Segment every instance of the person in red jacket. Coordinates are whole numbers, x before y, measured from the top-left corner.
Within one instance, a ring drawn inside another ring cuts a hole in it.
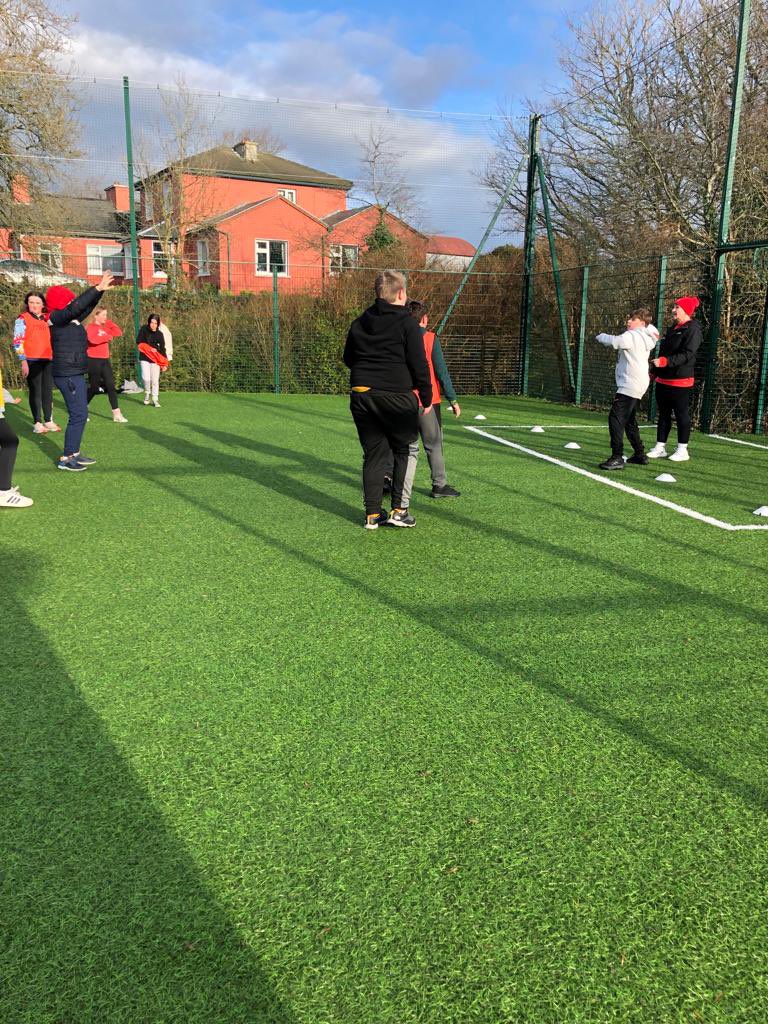
[[[86,329],[88,344],[87,352],[89,385],[87,398],[89,403],[102,386],[108,397],[113,415],[113,421],[119,423],[128,423],[120,409],[110,357],[110,344],[111,340],[122,336],[122,331],[115,323],[108,319],[108,310],[103,307],[97,307],[92,320]]]

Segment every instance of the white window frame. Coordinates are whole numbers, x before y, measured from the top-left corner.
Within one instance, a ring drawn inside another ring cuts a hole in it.
[[[281,196],[295,205],[297,200],[296,197],[297,194],[295,189],[281,188],[277,190],[277,195]]]
[[[278,272],[278,277],[289,277],[289,244],[287,240],[265,239],[256,239],[254,245],[254,263],[256,276],[265,277],[271,277],[273,272],[271,264],[270,251],[270,245],[279,244],[284,247],[284,253],[283,262],[284,270]],[[267,258],[266,262],[267,270],[260,270],[258,258],[260,250],[260,246],[266,246],[266,254]]]
[[[347,269],[352,269],[358,265],[360,250],[360,246],[351,244],[337,243],[329,246],[329,273],[333,275],[337,274]],[[344,258],[345,254],[345,250],[354,250],[354,257],[353,262],[345,263]]]
[[[42,264],[59,271],[63,270],[62,244],[50,242],[40,242],[38,245],[38,261]]]
[[[197,275],[199,278],[204,277],[210,277],[209,243],[207,239],[198,239],[196,242],[197,264]]]
[[[162,246],[162,242],[158,240],[152,240],[152,253],[153,277],[158,279],[167,280],[168,275],[166,270],[158,270],[156,261],[158,257],[167,264],[168,258],[165,253]]]
[[[123,248],[124,272],[124,276],[125,280],[133,280],[133,264],[131,252],[131,247],[130,243],[126,243]],[[137,248],[137,263],[140,258],[140,255]]]
[[[104,257],[123,257],[123,246],[118,243],[112,244],[86,244],[86,268],[88,276],[101,276],[104,272]],[[118,269],[113,269],[114,276],[123,276],[123,271]]]

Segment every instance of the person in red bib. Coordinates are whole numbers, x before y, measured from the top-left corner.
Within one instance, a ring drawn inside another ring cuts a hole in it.
[[[89,385],[87,398],[89,403],[102,386],[107,395],[113,415],[113,421],[119,423],[128,423],[119,407],[119,402],[114,380],[113,370],[110,359],[110,341],[123,335],[118,325],[108,319],[108,310],[98,306],[93,315],[93,319],[86,329],[88,344],[87,352]]]
[[[677,426],[677,448],[669,457],[672,462],[688,461],[690,457],[688,450],[691,428],[690,402],[695,381],[694,374],[696,356],[702,342],[702,329],[694,314],[699,305],[699,299],[693,296],[684,296],[675,300],[672,312],[674,323],[667,331],[661,343],[658,356],[651,360],[650,372],[656,383],[656,398],[658,410],[657,433],[657,443],[647,454],[649,459],[667,458],[666,442],[671,430],[673,415]]]
[[[25,297],[25,309],[16,320],[14,327],[13,348],[21,364],[21,371],[28,384],[30,409],[33,417],[33,432],[41,435],[49,431],[58,432],[62,429],[53,421],[53,384],[51,335],[43,295],[37,292],[29,292]]]

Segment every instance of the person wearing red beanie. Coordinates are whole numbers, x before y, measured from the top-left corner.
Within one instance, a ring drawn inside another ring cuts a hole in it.
[[[63,396],[68,412],[68,419],[64,439],[64,452],[58,463],[58,469],[80,472],[96,461],[81,454],[80,446],[88,414],[88,391],[86,379],[88,368],[87,352],[88,338],[80,320],[90,313],[113,283],[113,275],[106,271],[97,286],[89,288],[78,297],[65,286],[53,286],[45,293],[51,330],[52,368],[54,383]]]
[[[671,462],[689,461],[688,445],[691,431],[690,402],[695,381],[694,376],[696,356],[702,341],[701,325],[693,317],[700,303],[695,296],[683,296],[676,299],[672,309],[673,322],[661,343],[658,356],[651,361],[651,371],[656,383],[656,398],[658,410],[657,433],[657,444],[647,454],[650,459],[667,457],[666,442],[670,433],[673,415],[677,426],[678,447],[669,457]]]

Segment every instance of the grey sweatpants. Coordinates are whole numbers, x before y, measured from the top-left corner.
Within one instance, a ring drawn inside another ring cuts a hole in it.
[[[425,414],[420,408],[419,415],[419,432],[429,464],[433,487],[442,487],[447,483],[447,479],[443,451],[440,405],[438,402]],[[418,438],[409,448],[408,464],[403,489],[402,507],[409,508],[416,470],[419,449]],[[391,456],[387,475],[391,475],[393,461]]]

